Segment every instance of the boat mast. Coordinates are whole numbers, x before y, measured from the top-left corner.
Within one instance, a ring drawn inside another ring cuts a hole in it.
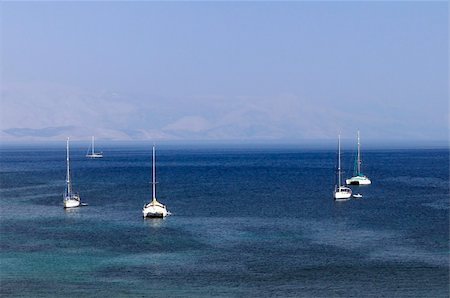
[[[93,156],[95,151],[94,148],[94,136],[92,136],[92,154]]]
[[[342,186],[341,185],[341,161],[340,156],[341,152],[340,141],[340,133],[338,136],[338,187]]]
[[[156,200],[156,189],[155,172],[155,147],[153,144],[152,166],[152,188],[153,200]]]
[[[67,192],[66,196],[70,196],[71,192],[70,172],[69,163],[69,137],[67,138],[66,147],[66,152],[67,170],[66,176]]]
[[[357,175],[360,176],[361,172],[361,165],[360,148],[360,133],[358,129],[357,134],[357,143],[358,147],[357,150],[358,148],[357,155]]]

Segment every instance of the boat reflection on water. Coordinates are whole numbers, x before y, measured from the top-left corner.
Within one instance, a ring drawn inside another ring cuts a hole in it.
[[[148,218],[144,217],[144,221],[145,225],[151,228],[160,228],[164,226],[166,219],[165,217],[157,218]]]
[[[65,214],[70,217],[73,218],[79,218],[81,216],[80,209],[81,208],[63,208]]]

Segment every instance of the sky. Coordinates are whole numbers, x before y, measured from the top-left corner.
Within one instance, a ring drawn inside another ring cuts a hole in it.
[[[196,2],[92,2],[86,1],[64,2],[4,2],[0,4],[0,48],[1,78],[0,141],[64,140],[67,135],[76,140],[89,140],[91,135],[104,140],[136,140],[305,142],[309,140],[335,140],[339,132],[345,137],[354,138],[357,128],[366,140],[389,142],[404,141],[423,143],[434,141],[447,142],[449,137],[448,16],[448,2]]]

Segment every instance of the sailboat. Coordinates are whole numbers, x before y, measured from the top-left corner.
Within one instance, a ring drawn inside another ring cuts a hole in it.
[[[102,152],[98,152],[98,153],[95,152],[94,141],[94,136],[92,136],[92,142],[90,148],[91,149],[92,149],[90,153],[88,148],[88,151],[86,155],[86,157],[91,158],[103,158],[103,156]]]
[[[367,177],[361,173],[361,164],[360,143],[360,133],[358,129],[357,136],[357,156],[355,160],[354,172],[354,176],[348,179],[346,179],[346,184],[349,185],[367,185],[371,184],[371,180]]]
[[[340,159],[341,151],[340,139],[340,135],[339,133],[338,140],[338,156],[337,177],[337,185],[335,185],[334,194],[334,198],[336,201],[340,201],[349,200],[352,194],[352,190],[349,188],[341,184],[341,178],[342,174],[341,169],[341,157]]]
[[[70,208],[77,207],[81,204],[79,195],[73,192],[72,191],[72,187],[70,178],[70,174],[69,153],[69,138],[67,138],[66,149],[67,172],[66,175],[66,186],[65,193],[63,197],[63,200],[64,208]]]
[[[162,218],[170,214],[167,210],[165,205],[162,204],[157,201],[156,196],[156,188],[155,167],[155,146],[153,146],[152,168],[152,201],[145,205],[144,204],[143,211],[143,217],[146,218]]]

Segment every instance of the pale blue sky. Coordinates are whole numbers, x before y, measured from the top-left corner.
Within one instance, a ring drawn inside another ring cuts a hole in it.
[[[83,140],[93,134],[103,139],[192,140],[236,140],[301,141],[305,139],[334,139],[339,131],[352,138],[358,127],[367,139],[423,141],[448,139],[448,2],[165,2],[1,2],[1,111],[0,137],[4,140],[55,140],[67,135]]]

